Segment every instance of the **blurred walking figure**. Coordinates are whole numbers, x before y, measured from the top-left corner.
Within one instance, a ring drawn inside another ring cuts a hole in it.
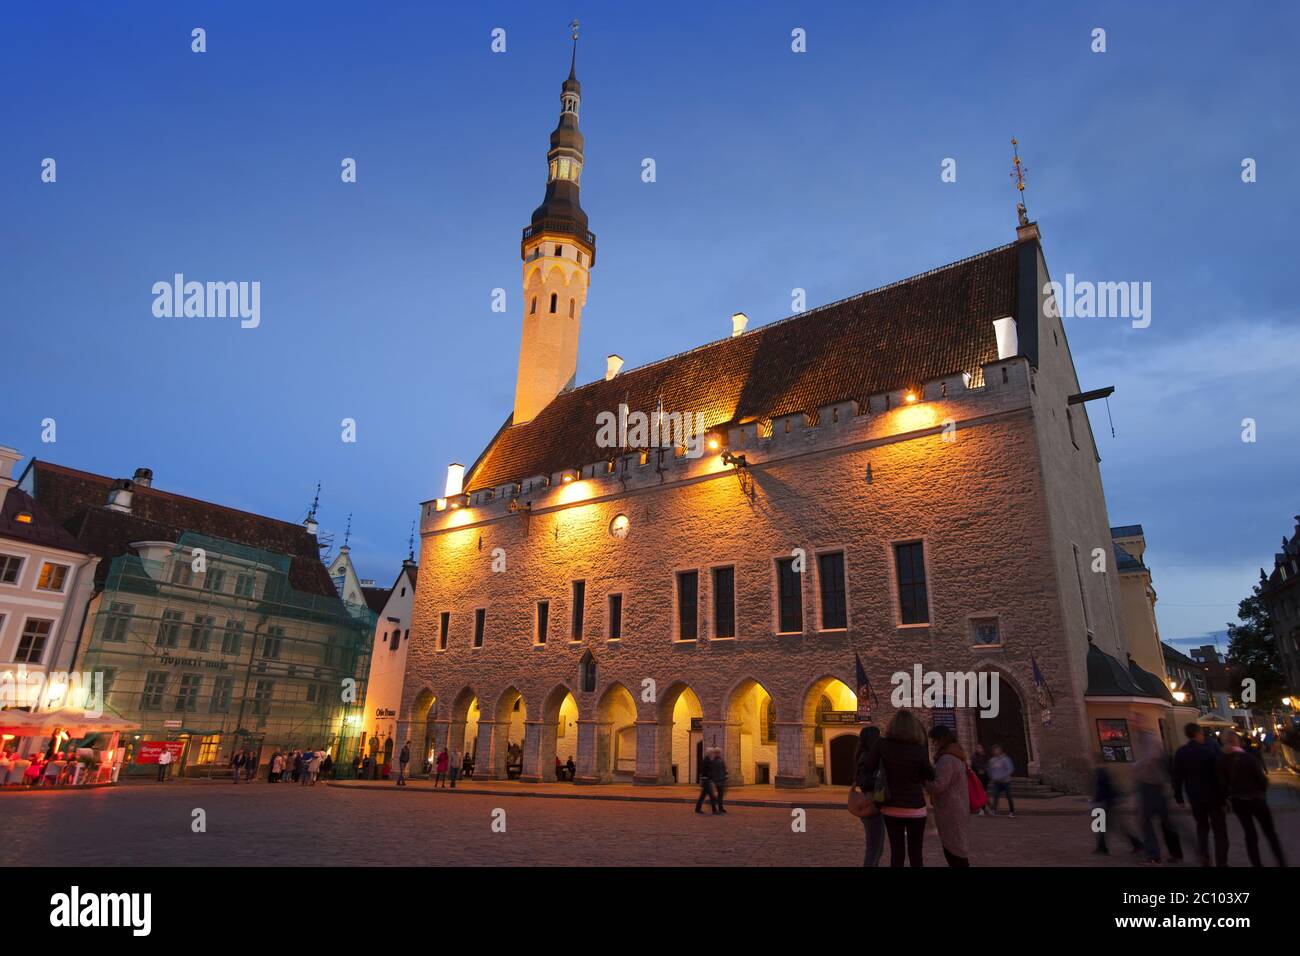
[[[1009,816],[1015,817],[1014,802],[1011,790],[1011,778],[1014,772],[1014,760],[996,743],[992,748],[992,756],[988,763],[988,771],[992,788],[989,812],[990,816],[996,816],[999,796],[1006,795]]]
[[[1213,830],[1215,851],[1214,865],[1226,868],[1229,844],[1225,813],[1226,792],[1218,770],[1219,757],[1206,743],[1203,729],[1192,721],[1184,726],[1184,733],[1188,740],[1175,754],[1173,761],[1173,791],[1176,802],[1182,807],[1185,792],[1195,820],[1199,860],[1202,866],[1210,866],[1209,835]]]
[[[1092,809],[1103,809],[1102,827],[1097,833],[1097,845],[1093,852],[1100,854],[1109,854],[1109,848],[1107,844],[1107,833],[1113,828],[1127,838],[1134,853],[1139,852],[1143,847],[1142,842],[1127,829],[1117,809],[1123,798],[1123,794],[1116,786],[1108,765],[1099,752],[1095,757]]]
[[[410,743],[408,740],[400,752],[399,757],[399,774],[396,783],[399,786],[406,786],[405,775],[405,771],[410,759]]]
[[[244,755],[242,751],[236,751],[232,753],[230,765],[232,769],[232,778],[234,783],[238,784],[244,759]]]
[[[711,748],[704,753],[702,761],[698,771],[698,779],[700,790],[695,807],[695,813],[702,814],[702,805],[705,799],[708,799],[713,815],[718,813],[717,799],[711,775],[711,769],[713,752]]]
[[[721,749],[714,747],[713,758],[709,765],[709,774],[715,791],[716,807],[716,813],[725,814],[724,798],[727,781],[727,767]]]
[[[435,766],[435,787],[446,787],[446,778],[450,760],[446,747],[437,755]]]
[[[458,751],[452,753],[449,758],[448,765],[450,780],[450,787],[454,789],[461,774],[462,766],[460,751]],[[448,753],[444,747],[443,754]]]
[[[905,856],[911,867],[923,867],[923,840],[927,814],[924,796],[924,782],[935,780],[935,772],[930,763],[926,747],[926,733],[919,720],[908,710],[900,710],[894,716],[885,735],[877,740],[865,760],[865,769],[869,779],[880,768],[884,768],[884,798],[881,808],[891,852],[890,867],[903,867]]]
[[[1170,777],[1169,770],[1170,761],[1158,736],[1148,728],[1139,728],[1137,743],[1138,758],[1134,766],[1134,774],[1138,785],[1139,809],[1142,823],[1143,841],[1148,864],[1160,863],[1160,849],[1154,822],[1159,820],[1168,853],[1168,862],[1177,863],[1182,861],[1181,839],[1171,820],[1167,792]]]
[[[855,784],[869,800],[875,802],[878,795],[883,795],[883,770],[868,772],[866,768],[867,757],[880,737],[880,729],[873,724],[868,724],[860,730],[854,761],[855,767]],[[885,822],[878,808],[875,813],[860,818],[864,827],[865,849],[863,867],[878,867],[885,841]]]
[[[1256,824],[1263,832],[1280,867],[1288,866],[1265,797],[1269,781],[1261,759],[1243,748],[1241,738],[1236,732],[1226,731],[1221,738],[1224,752],[1220,760],[1220,775],[1229,800],[1243,830],[1247,853],[1253,867],[1262,866]]]
[[[925,783],[925,789],[930,795],[935,811],[935,822],[944,855],[950,867],[970,867],[968,834],[971,811],[971,793],[968,781],[966,756],[951,729],[942,725],[937,725],[931,729],[929,737],[935,747],[934,780]]]

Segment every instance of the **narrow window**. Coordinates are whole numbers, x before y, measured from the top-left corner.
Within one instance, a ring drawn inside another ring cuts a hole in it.
[[[555,247],[555,256],[559,257],[562,256],[563,246],[558,243]]]
[[[595,692],[597,685],[597,663],[590,651],[586,651],[580,661],[580,686],[583,692],[588,693]]]
[[[823,630],[841,630],[847,628],[847,619],[844,552],[832,552],[818,555],[818,572],[821,602],[821,625]]]
[[[1082,573],[1079,550],[1077,545],[1072,545],[1079,593],[1085,623],[1086,633],[1090,639],[1093,635],[1090,614]]]
[[[537,644],[544,644],[547,642],[549,623],[549,601],[537,601],[536,628],[536,635],[535,639]]]
[[[698,571],[678,572],[677,579],[678,601],[678,639],[684,641],[692,641],[697,639],[698,625],[697,626]]]
[[[530,309],[530,314],[535,314],[537,305],[537,299],[535,295],[532,299]]]
[[[622,635],[622,621],[623,595],[619,593],[609,595],[609,640],[620,640]]]
[[[444,651],[447,647],[450,616],[450,612],[445,611],[440,613],[439,638],[439,649]]]
[[[484,633],[485,629],[485,619],[486,611],[483,607],[475,610],[474,641],[473,646],[477,648],[483,646]]]
[[[572,586],[572,597],[571,640],[576,642],[583,639],[585,619],[585,581],[573,581]]]
[[[575,300],[572,298],[570,298],[569,305],[569,317],[572,318],[575,316]]]
[[[718,638],[735,638],[735,615],[734,592],[735,568],[730,566],[712,569],[713,578],[714,626],[713,637]]]
[[[777,561],[778,579],[778,624],[780,633],[797,633],[803,631],[802,610],[802,574],[794,569],[794,558],[784,558]]]
[[[895,557],[901,624],[928,624],[928,600],[922,541],[895,544]]]
[[[1069,409],[1066,410],[1068,428],[1070,439],[1077,451],[1079,447],[1076,436],[1072,415]]]
[[[557,304],[558,298],[557,293],[552,292],[550,300],[550,313],[552,314],[556,313],[557,309]]]

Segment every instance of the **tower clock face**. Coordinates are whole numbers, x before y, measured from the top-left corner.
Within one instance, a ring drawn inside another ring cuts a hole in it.
[[[628,518],[625,514],[618,514],[611,522],[609,528],[609,533],[614,537],[620,539],[626,538],[630,529],[630,522]]]

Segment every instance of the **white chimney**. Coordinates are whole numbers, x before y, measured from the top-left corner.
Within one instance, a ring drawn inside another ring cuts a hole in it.
[[[742,335],[745,331],[748,323],[748,318],[746,314],[742,312],[733,313],[732,320],[733,329],[732,334],[733,337]]]
[[[126,479],[116,479],[111,486],[106,507],[110,510],[127,513],[132,511],[133,487],[131,481]]]
[[[1019,354],[1017,326],[1014,317],[1004,317],[994,321],[995,333],[999,360],[1012,358]]]
[[[453,463],[448,466],[444,497],[449,499],[459,496],[463,489],[464,465],[460,463]]]
[[[152,470],[148,468],[137,468],[134,473],[133,479],[133,483],[138,486],[147,488],[151,486],[153,474]]]
[[[13,477],[13,470],[22,457],[18,450],[5,446],[0,446],[0,489],[7,489],[16,485],[17,481]]]
[[[623,358],[616,354],[612,354],[607,357],[607,367],[605,376],[605,380],[609,381],[619,374],[624,363]]]

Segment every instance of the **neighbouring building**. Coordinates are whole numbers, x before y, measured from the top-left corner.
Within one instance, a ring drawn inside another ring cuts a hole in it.
[[[1198,715],[1213,709],[1214,704],[1210,692],[1204,668],[1190,657],[1170,645],[1162,643],[1162,651],[1165,662],[1165,669],[1171,682],[1175,698],[1181,693],[1185,701],[1198,709]]]
[[[74,669],[78,640],[93,588],[98,559],[53,519],[32,497],[18,487],[12,471],[22,456],[14,449],[0,445],[0,709],[51,710],[63,705],[81,706],[85,700],[70,700],[68,695],[94,691],[69,675]],[[18,747],[25,753],[35,742],[22,738],[2,742],[7,747]]]
[[[392,764],[407,739],[412,742],[412,772],[419,772],[429,753],[420,750],[424,740],[399,735],[397,719],[401,706],[418,569],[411,554],[403,564],[391,589],[366,588],[366,598],[377,617],[372,646],[364,709],[364,726],[365,753],[372,757],[376,768]]]
[[[937,674],[946,687],[921,701],[924,720],[953,725],[964,743],[1002,744],[1023,773],[1071,790],[1086,786],[1094,753],[1127,763],[1139,730],[1155,732],[1172,707],[1163,679],[1128,661],[1099,462],[1082,392],[1053,299],[1038,228],[1022,213],[1014,241],[898,282],[750,330],[738,312],[726,337],[628,371],[611,355],[605,380],[576,384],[578,338],[597,245],[578,197],[585,150],[579,127],[581,88],[573,67],[561,87],[559,123],[551,136],[545,197],[521,235],[523,314],[514,410],[467,470],[452,465],[443,497],[422,504],[420,569],[396,737],[475,754],[475,777],[555,780],[555,761],[575,757],[577,783],[624,781],[650,785],[693,779],[704,746],[722,748],[734,782],[800,787],[850,782],[859,719],[869,707],[882,723],[893,714],[894,675]],[[962,675],[999,679],[997,716],[979,717]],[[671,427],[666,442],[648,438],[644,422]]]
[[[1239,670],[1228,662],[1214,644],[1200,646],[1192,650],[1190,656],[1203,671],[1211,700],[1211,710],[1222,718],[1231,721],[1244,731],[1253,730],[1253,723],[1249,709],[1242,707],[1240,698],[1241,678]]]
[[[330,749],[339,763],[348,766],[361,740],[361,706],[375,616],[364,606],[342,602],[319,555],[313,520],[307,527],[156,489],[150,469],[138,469],[132,479],[115,479],[32,459],[18,485],[66,531],[80,548],[100,558],[76,653],[76,670],[103,675],[105,710],[142,725],[128,743],[134,753],[146,741],[177,740],[184,744],[178,765],[181,773],[200,774],[225,769],[234,750],[252,750],[265,762],[273,751],[293,748]]]
[[[1290,538],[1283,537],[1280,551],[1275,554],[1273,568],[1268,574],[1261,568],[1260,599],[1267,611],[1281,661],[1287,694],[1294,700],[1300,692],[1300,515],[1296,515],[1294,531]]]

